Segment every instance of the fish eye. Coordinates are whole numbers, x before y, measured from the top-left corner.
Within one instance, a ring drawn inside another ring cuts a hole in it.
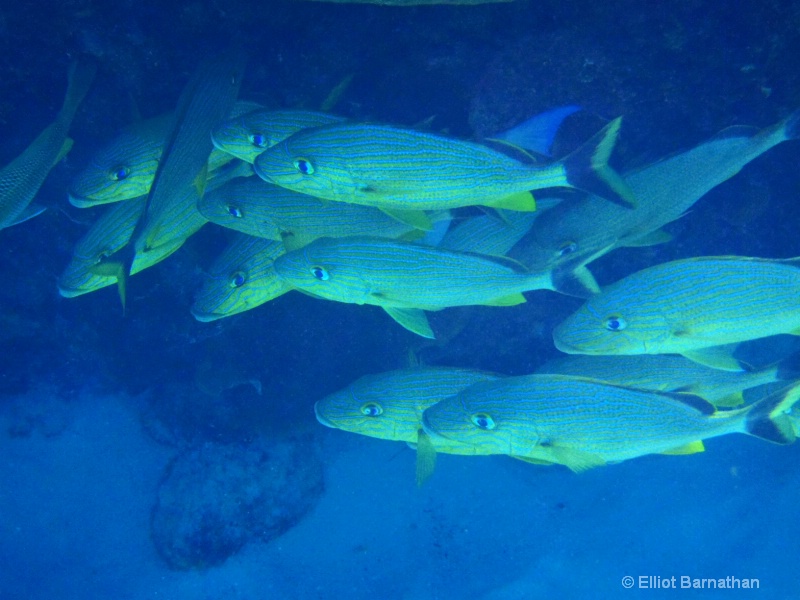
[[[128,177],[130,173],[130,169],[125,166],[119,166],[112,168],[109,172],[109,178],[115,181],[120,181],[124,180]]]
[[[379,405],[375,403],[367,403],[362,406],[360,410],[363,415],[373,417],[379,416],[383,413],[383,409]]]
[[[577,244],[571,241],[565,243],[559,248],[558,252],[559,256],[564,256],[572,253],[577,250]]]
[[[229,205],[228,207],[227,205],[227,210],[228,214],[236,218],[242,218],[243,216],[243,212],[239,208],[235,206]]]
[[[321,281],[327,281],[329,278],[329,274],[327,270],[322,267],[314,266],[310,270],[313,275],[317,279]]]
[[[310,161],[304,158],[299,158],[293,161],[294,167],[301,173],[305,175],[309,175],[314,173],[314,168]]]
[[[483,413],[477,413],[471,416],[471,422],[479,428],[485,430],[490,430],[494,429],[496,425],[492,417],[487,414]]]
[[[236,271],[231,277],[230,282],[230,286],[234,288],[242,287],[246,281],[246,277],[244,273],[240,271]]]
[[[256,147],[263,148],[267,147],[267,140],[266,136],[260,133],[256,133],[249,135],[249,140],[252,145]]]
[[[605,324],[606,329],[613,331],[621,331],[627,327],[627,322],[622,317],[616,316],[611,316],[606,319]]]

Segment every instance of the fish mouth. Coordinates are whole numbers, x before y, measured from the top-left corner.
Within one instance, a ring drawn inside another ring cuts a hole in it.
[[[68,199],[71,205],[80,208],[90,208],[98,204],[98,202],[89,198],[75,195],[72,193],[68,193]]]
[[[451,438],[441,433],[430,425],[429,416],[426,411],[422,414],[421,424],[422,428],[425,433],[429,436],[452,441],[456,441]]]
[[[68,298],[75,298],[88,292],[85,290],[78,288],[63,287],[63,286],[59,284],[58,287],[59,294],[63,297]]]
[[[554,336],[554,344],[557,349],[562,352],[568,354],[578,354],[582,353],[580,348],[562,340],[561,340]]]
[[[192,309],[190,311],[197,321],[204,322],[209,322],[217,320],[222,318],[227,315],[211,312],[202,312]]]
[[[314,408],[315,415],[319,423],[327,427],[337,429],[336,425],[329,420],[321,414],[319,407],[319,401],[315,403]]]

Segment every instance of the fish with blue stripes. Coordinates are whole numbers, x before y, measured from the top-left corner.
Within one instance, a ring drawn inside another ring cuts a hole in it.
[[[214,262],[204,275],[203,285],[196,295],[190,311],[198,321],[207,322],[238,314],[256,307],[282,295],[291,289],[276,274],[273,266],[274,260],[285,252],[284,244],[279,242],[238,233],[234,240]]]
[[[660,354],[676,353],[707,366],[729,370],[741,370],[742,366],[730,356],[729,345],[779,334],[800,334],[800,258],[780,260],[732,256],[692,258],[668,262],[641,270],[603,289],[601,293],[590,298],[575,312],[555,328],[553,335],[556,347],[563,352],[571,354],[612,355]]]
[[[275,261],[276,273],[290,285],[318,297],[341,302],[380,306],[401,325],[413,332],[428,338],[435,337],[423,311],[468,305],[509,306],[525,302],[523,291],[546,288],[549,284],[549,274],[531,273],[511,259],[449,250],[415,243],[364,236],[342,238],[319,238],[303,248],[286,253]]]
[[[76,297],[118,283],[116,275],[96,267],[118,252],[128,244],[144,208],[145,196],[108,206],[103,214],[96,220],[74,248],[70,261],[58,281],[59,293],[65,297]],[[208,222],[189,202],[175,203],[168,219],[172,222],[170,243],[160,245],[148,252],[141,251],[141,245],[135,253],[131,267],[131,276],[160,262],[179,249],[188,238],[202,228]],[[238,161],[240,165],[227,166],[212,172],[207,183],[208,189],[212,190],[240,174],[242,169],[250,166]]]
[[[416,228],[412,225],[390,216],[376,208],[337,202],[324,202],[317,198],[266,183],[258,178],[239,178],[205,195],[198,204],[199,211],[213,223],[251,235],[286,243],[288,249],[301,247],[320,237],[344,237],[368,232],[372,235],[383,237],[397,237],[414,232]],[[426,229],[430,227],[430,218],[420,211],[420,225]],[[432,218],[437,220],[450,218],[448,213],[440,213]]]
[[[202,218],[196,204],[204,194],[208,177],[208,159],[213,147],[210,137],[211,130],[231,109],[237,96],[244,70],[245,56],[237,50],[232,50],[202,61],[181,93],[172,126],[168,136],[140,217],[133,230],[130,243],[113,256],[105,257],[94,269],[97,274],[115,276],[124,313],[126,309],[126,282],[137,254],[156,251],[162,246],[170,247],[185,238],[181,224],[174,221],[174,214],[189,211]]]
[[[72,205],[82,208],[128,200],[145,195],[149,192],[174,116],[167,114],[137,122],[125,128],[93,156],[89,164],[72,179],[69,190],[69,200]],[[232,160],[231,154],[215,149],[208,156],[208,172],[213,172]],[[231,111],[231,117],[260,107],[253,102],[237,101]]]
[[[254,164],[255,173],[268,182],[324,199],[373,206],[383,209],[418,210],[448,209],[473,205],[481,205],[527,211],[536,210],[530,191],[544,188],[567,187],[583,189],[626,206],[634,205],[633,195],[626,184],[607,164],[620,127],[620,118],[612,122],[580,148],[560,161],[541,166],[522,162],[485,145],[415,130],[379,124],[345,122],[301,130],[260,154]]]
[[[61,160],[71,148],[72,140],[67,137],[73,119],[82,101],[92,84],[96,71],[94,63],[76,62],[70,67],[67,90],[62,106],[54,121],[43,130],[23,152],[0,170],[0,230],[27,220],[43,212],[44,208],[30,205],[53,166]]]
[[[700,396],[718,407],[732,407],[744,403],[743,391],[770,383],[799,379],[800,375],[795,358],[791,357],[758,369],[743,368],[739,371],[725,371],[704,366],[679,355],[659,355],[604,356],[574,355],[551,360],[536,369],[537,374],[554,374],[590,378],[633,387],[662,391],[685,392]]]
[[[318,421],[325,426],[380,439],[416,443],[423,413],[425,409],[477,382],[498,379],[500,375],[468,369],[443,367],[416,367],[363,376],[344,388],[316,402],[314,409]],[[471,454],[470,447],[465,447],[463,453]]]
[[[318,401],[314,407],[317,420],[325,426],[380,439],[406,442],[417,450],[416,479],[419,487],[433,474],[437,453],[473,455],[477,452],[475,448],[439,437],[435,439],[427,436],[421,428],[422,415],[425,409],[477,382],[498,379],[498,375],[474,370],[444,367],[416,367],[363,376],[345,388]]]
[[[252,164],[257,156],[265,150],[284,140],[290,135],[302,129],[344,121],[343,117],[324,112],[291,109],[275,110],[261,108],[228,119],[219,124],[212,132],[212,142],[217,149]]]
[[[730,127],[695,148],[623,175],[638,202],[634,209],[623,208],[594,195],[562,201],[547,211],[541,211],[526,237],[508,254],[533,270],[552,270],[555,290],[571,295],[585,297],[598,289],[594,277],[584,265],[618,248],[648,246],[668,241],[672,238],[660,228],[681,217],[708,191],[734,176],[748,163],[784,141],[796,139],[800,133],[800,112],[796,112],[779,123],[764,130],[742,126]]]
[[[639,389],[589,379],[555,375],[529,375],[477,383],[425,410],[422,421],[424,429],[434,441],[438,437],[476,447],[484,454],[502,454],[524,456],[563,465],[576,472],[610,463],[623,461],[650,454],[688,454],[704,451],[703,440],[733,433],[746,433],[780,445],[794,442],[795,434],[787,414],[800,397],[800,383],[794,382],[778,393],[740,409],[720,411],[699,396]]]

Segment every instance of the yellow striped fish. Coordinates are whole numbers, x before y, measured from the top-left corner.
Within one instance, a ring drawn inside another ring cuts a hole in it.
[[[473,455],[477,451],[470,446],[440,438],[430,438],[421,429],[422,414],[425,409],[477,382],[497,379],[497,375],[471,370],[443,367],[421,367],[393,371],[362,377],[344,389],[328,396],[315,404],[315,413],[319,422],[325,426],[380,439],[406,442],[417,450],[416,477],[419,487],[433,474],[437,453]]]
[[[525,299],[521,292],[545,287],[549,282],[548,276],[527,272],[518,263],[504,258],[454,251],[412,243],[380,238],[359,236],[344,238],[321,238],[302,248],[285,254],[275,261],[276,272],[288,284],[318,297],[341,302],[382,306],[400,325],[424,337],[434,337],[423,311],[466,305],[480,305],[507,306],[522,303]]]
[[[138,122],[126,128],[93,156],[89,165],[74,177],[70,185],[69,194],[70,203],[81,208],[122,201],[145,195],[149,192],[174,116],[168,114]],[[208,159],[208,170],[213,173],[232,159],[231,155],[220,150],[213,150]],[[235,103],[231,113],[232,117],[258,107],[256,103],[240,101]]]
[[[415,231],[414,227],[396,219],[375,208],[336,202],[323,202],[316,198],[269,184],[257,178],[235,180],[216,190],[205,195],[198,205],[200,212],[212,222],[254,236],[285,242],[289,248],[301,247],[320,237],[343,237],[368,232],[372,235],[383,237],[398,237]]]
[[[740,370],[742,366],[729,357],[729,349],[718,347],[774,335],[800,332],[800,258],[781,260],[729,256],[691,258],[657,265],[635,273],[604,289],[558,326],[553,332],[556,348],[569,354],[620,355],[677,353],[697,362],[716,368]]]
[[[95,268],[107,258],[127,246],[144,207],[146,198],[142,197],[110,206],[75,246],[70,262],[58,281],[58,290],[63,297],[75,297],[118,283],[117,276]],[[199,230],[208,221],[192,207],[185,205],[186,211],[173,213],[172,241],[147,252],[136,252],[129,273],[133,275],[162,261],[182,246],[186,239]]]
[[[71,146],[71,141],[67,137],[70,126],[79,106],[92,84],[96,70],[95,65],[86,63],[74,63],[70,69],[68,86],[64,102],[54,121],[41,132],[22,154],[0,170],[0,230],[28,219],[42,212],[41,208],[30,209],[30,204],[53,166],[64,156]]]
[[[766,384],[800,377],[796,366],[786,361],[759,370],[725,371],[704,366],[678,355],[660,355],[613,356],[596,356],[576,355],[549,361],[535,371],[539,374],[554,374],[590,378],[628,386],[660,391],[685,392],[700,396],[718,407],[736,406],[744,402],[742,391]]]
[[[534,213],[509,211],[501,213],[501,219],[494,215],[478,215],[464,220],[446,233],[441,242],[440,247],[455,251],[472,252],[495,256],[505,256],[509,251],[529,230],[534,220],[540,216],[538,212]]]
[[[191,308],[191,312],[198,321],[207,322],[240,313],[256,307],[285,293],[290,290],[276,274],[273,265],[274,260],[286,251],[282,243],[238,233],[235,239],[210,267]]]
[[[109,257],[115,254],[128,244],[144,208],[145,198],[141,197],[127,202],[121,202],[109,207],[75,246],[70,262],[58,282],[59,293],[65,297],[75,297],[117,283],[117,277],[113,274],[98,272],[96,267]],[[185,241],[208,221],[188,203],[178,203],[173,207],[175,211],[169,216],[172,223],[171,237],[173,241],[148,252],[136,251],[131,268],[132,275],[162,261],[182,246]],[[237,176],[239,169],[231,166],[217,170],[209,179],[208,186],[210,191],[223,184],[231,177]],[[250,168],[246,163],[239,163],[245,167]]]
[[[474,446],[485,454],[504,454],[525,456],[564,465],[577,472],[593,467],[655,453],[686,454],[704,450],[702,440],[734,433],[746,433],[775,443],[786,444],[794,441],[796,435],[786,414],[800,397],[800,383],[796,382],[782,392],[740,409],[717,412],[712,405],[698,396],[654,391],[616,385],[589,379],[554,375],[530,375],[477,383],[427,409],[423,415],[423,428],[433,440],[437,437]]]
[[[238,93],[244,68],[244,56],[235,50],[203,62],[198,68],[181,93],[173,123],[140,217],[131,235],[131,242],[114,256],[105,258],[93,268],[96,274],[116,277],[124,314],[126,307],[126,283],[137,254],[159,251],[162,246],[169,248],[185,239],[182,225],[174,220],[176,214],[192,213],[192,218],[203,218],[197,209],[197,203],[204,193],[208,174],[208,158],[213,146],[210,140],[210,131],[230,110]]]
[[[302,129],[343,121],[344,118],[327,113],[303,110],[271,110],[262,108],[233,117],[219,124],[212,133],[213,144],[219,150],[252,164],[257,156],[266,149],[282,141],[290,135]]]
[[[645,168],[626,174],[625,178],[637,200],[637,205],[633,210],[620,207],[593,196],[561,202],[553,208],[540,214],[532,226],[529,233],[510,255],[535,271],[552,270],[555,290],[585,298],[597,289],[593,278],[584,265],[617,248],[661,243],[671,239],[660,228],[682,216],[708,191],[737,174],[749,162],[786,140],[796,139],[800,132],[800,112],[796,112],[780,123],[762,131],[748,127],[732,127],[689,151],[667,158]]]
[[[529,190],[557,187],[572,187],[584,189],[624,205],[633,204],[632,195],[623,180],[609,168],[607,162],[621,124],[618,118],[578,150],[563,160],[546,166],[525,164],[483,145],[424,132],[385,125],[345,122],[301,130],[260,154],[253,165],[256,173],[268,182],[321,198],[389,209],[413,210],[446,209],[472,205],[482,205],[519,210],[535,210]]]
[[[443,367],[416,367],[363,376],[343,389],[316,402],[314,409],[318,421],[325,426],[380,439],[416,443],[421,425],[423,410],[477,382],[495,380],[501,376],[490,373],[466,369]],[[471,448],[464,446],[462,453],[471,454]],[[441,444],[437,449],[446,448],[448,444]]]

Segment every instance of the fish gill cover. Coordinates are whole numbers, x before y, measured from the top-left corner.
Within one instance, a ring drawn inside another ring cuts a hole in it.
[[[667,373],[649,359],[604,370],[576,361],[577,374],[607,380],[602,391],[652,386],[641,410],[619,431],[598,421],[621,413],[612,398],[600,414],[581,404],[567,415],[520,392],[519,406],[494,406],[515,381],[437,395],[427,368],[450,367],[496,376],[527,376],[560,357],[552,335],[594,293],[655,265],[710,255],[784,260],[798,256],[797,110],[800,105],[800,6],[795,2],[683,2],[633,7],[621,2],[368,2],[123,2],[113,8],[86,0],[0,6],[0,182],[55,120],[68,94],[70,64],[98,71],[50,158],[33,165],[38,191],[0,232],[0,434],[8,461],[0,468],[2,529],[16,532],[0,545],[0,597],[101,597],[125,562],[159,551],[137,585],[129,576],[121,587],[129,597],[196,597],[157,569],[189,570],[230,582],[232,565],[241,565],[243,597],[257,598],[266,578],[279,598],[616,597],[623,576],[666,571],[716,579],[760,577],[773,598],[798,595],[791,568],[770,540],[777,535],[796,552],[796,446],[776,447],[729,432],[791,442],[797,365],[795,336],[756,339],[761,331],[798,334],[797,265],[788,261],[763,279],[705,271],[690,288],[718,318],[710,335],[690,319],[668,322],[671,337],[694,344]],[[155,256],[135,255],[124,317],[112,273],[97,267],[127,242],[141,217],[95,198],[72,206],[68,195],[79,175],[103,162],[95,180],[116,191],[156,176],[132,148],[152,143],[152,117],[162,138],[195,124],[172,117],[198,65],[235,47],[248,56],[236,109],[228,114],[237,144],[283,158],[291,179],[318,178],[321,187],[370,198],[367,206],[307,198],[315,210],[256,211],[230,191],[262,181],[218,144],[207,166],[180,176],[181,197],[219,198],[212,224],[191,201],[166,222],[171,241]],[[531,197],[514,189],[491,209],[470,198],[450,205],[381,209],[380,198],[399,194],[391,160],[414,161],[415,181],[443,188],[487,178],[486,163],[470,163],[474,143],[518,169],[555,166],[554,185]],[[318,142],[293,155],[292,128],[267,117],[329,112],[333,122],[367,123],[389,133],[385,154],[351,136],[329,139],[324,118],[301,139]],[[612,361],[647,319],[664,321],[659,302],[635,296],[638,322],[620,306],[597,316]],[[65,534],[85,544],[70,568],[54,568],[63,552],[45,517],[62,509]],[[505,133],[536,115],[545,144],[506,143]],[[239,231],[268,230],[281,251],[257,254]],[[115,536],[142,541],[143,548],[100,562]],[[116,506],[142,512],[139,521],[109,518],[93,529],[91,517]],[[133,448],[156,448],[139,476],[127,476]],[[356,247],[352,234],[371,237],[367,266],[346,261]],[[632,444],[617,452],[587,443],[598,431]],[[14,567],[27,562],[54,573],[52,588]],[[503,448],[512,422],[515,461],[479,456]],[[397,371],[407,374],[388,391],[365,386]],[[685,415],[692,435],[657,424]],[[410,130],[427,142],[410,150],[397,141]],[[571,371],[557,381],[565,398],[578,386]],[[613,201],[622,181],[633,194],[633,205]],[[621,127],[606,139],[593,137],[621,115]],[[694,342],[700,334],[731,343],[710,348]],[[546,119],[551,109],[576,106],[563,120]],[[608,549],[588,541],[588,530],[608,539]],[[114,476],[78,479],[83,467]],[[430,299],[447,286],[447,308]],[[37,487],[37,481],[59,481],[56,492]],[[81,537],[82,528],[98,531],[91,545]],[[191,312],[199,297],[217,305]],[[537,427],[564,435],[530,436]],[[287,281],[295,264],[305,278]],[[694,456],[640,456],[660,451]],[[115,476],[137,484],[123,489]]]

